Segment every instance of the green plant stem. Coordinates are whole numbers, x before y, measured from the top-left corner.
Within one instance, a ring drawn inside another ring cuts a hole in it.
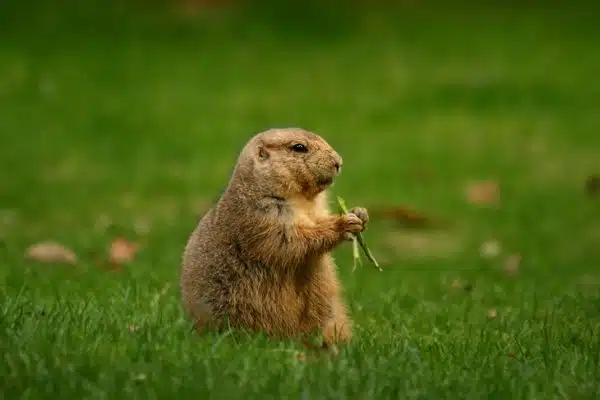
[[[359,245],[360,245],[368,259],[381,271],[382,271],[378,263],[365,243],[361,232],[356,232],[354,235]],[[338,196],[337,201],[343,213],[349,213],[345,202],[342,198]]]

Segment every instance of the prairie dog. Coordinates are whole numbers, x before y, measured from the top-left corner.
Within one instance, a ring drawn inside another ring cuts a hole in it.
[[[350,238],[350,234],[363,231],[368,223],[368,211],[360,206],[341,216],[329,214],[327,190],[341,171],[342,157],[320,135],[298,128],[268,129],[252,137],[241,151],[227,187],[218,202],[201,219],[189,238],[182,259],[180,286],[183,304],[198,331],[208,327],[222,327],[226,323],[232,327],[264,332],[272,336],[288,337],[315,332],[323,334],[324,346],[350,341],[352,334],[352,325],[347,313],[331,250]]]

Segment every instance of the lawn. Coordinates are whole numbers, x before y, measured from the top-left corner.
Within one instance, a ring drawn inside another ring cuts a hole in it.
[[[180,19],[163,12],[138,13],[40,8],[34,13],[17,5],[0,17],[0,396],[7,399],[76,398],[366,398],[596,398],[600,382],[600,190],[585,191],[586,178],[600,171],[600,37],[591,11],[570,7],[526,10],[410,7],[394,12],[322,17],[324,27],[246,18],[215,12],[206,20]],[[383,265],[381,273],[367,263],[353,272],[350,245],[335,251],[355,329],[355,338],[335,359],[314,356],[292,341],[269,341],[261,335],[194,335],[181,308],[178,289],[179,263],[183,248],[202,211],[219,196],[241,146],[256,132],[276,126],[300,126],[322,134],[344,157],[344,170],[332,190],[350,204],[368,207],[374,216],[364,238]],[[28,246],[52,239],[77,253],[76,265],[36,262],[23,257]],[[414,209],[434,221],[434,227],[408,227],[377,213],[385,207]],[[116,238],[124,238],[140,246],[132,261],[115,266],[107,265],[107,249]],[[496,200],[474,202],[466,189],[481,190],[477,182],[493,182]]]

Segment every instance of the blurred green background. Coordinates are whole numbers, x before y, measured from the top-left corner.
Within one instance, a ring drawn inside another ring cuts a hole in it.
[[[600,172],[600,34],[597,7],[587,3],[427,1],[334,3],[249,1],[244,5],[214,1],[62,1],[3,2],[0,11],[0,269],[2,308],[0,330],[5,394],[35,398],[60,394],[117,396],[127,393],[201,395],[292,396],[419,397],[559,396],[591,399],[598,385],[600,252],[600,186],[592,177]],[[312,372],[287,361],[276,364],[262,351],[278,344],[233,344],[226,339],[201,339],[188,333],[177,293],[180,256],[188,236],[204,210],[219,196],[243,143],[260,130],[296,125],[323,135],[344,157],[345,169],[332,190],[352,205],[366,206],[374,215],[365,239],[385,267],[381,274],[367,264],[352,273],[350,247],[336,249],[336,257],[357,332],[356,341],[335,364],[321,364]],[[24,258],[27,247],[52,239],[77,253],[77,265],[44,264]],[[109,243],[123,237],[140,247],[133,260],[115,268],[107,264]],[[434,222],[434,228],[409,227],[391,219],[381,210],[405,208],[422,213]],[[476,182],[493,182],[498,200],[492,204],[474,204],[467,191],[484,190]],[[216,340],[232,352],[229,361],[208,357]],[[233,365],[237,373],[210,384],[204,377]],[[508,366],[505,354],[521,354],[528,372]],[[131,324],[145,326],[147,337],[136,338],[125,328]],[[135,383],[141,369],[149,382],[141,387]],[[418,366],[411,361],[415,351],[421,356]],[[180,376],[177,384],[163,376]],[[31,317],[41,309],[46,317]]]

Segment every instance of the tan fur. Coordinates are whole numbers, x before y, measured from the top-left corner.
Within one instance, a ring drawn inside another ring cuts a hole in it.
[[[343,160],[322,137],[299,128],[269,129],[251,138],[241,152],[227,187],[217,204],[204,215],[191,235],[183,255],[180,286],[183,304],[198,329],[229,326],[263,332],[278,337],[291,337],[302,333],[321,332],[326,345],[349,340],[351,336],[351,322],[347,314],[331,250],[349,238],[349,234],[364,230],[369,219],[365,208],[356,208],[342,216],[329,214],[326,190],[338,174]],[[304,144],[309,150],[305,153],[292,151],[291,146],[297,143]]]

